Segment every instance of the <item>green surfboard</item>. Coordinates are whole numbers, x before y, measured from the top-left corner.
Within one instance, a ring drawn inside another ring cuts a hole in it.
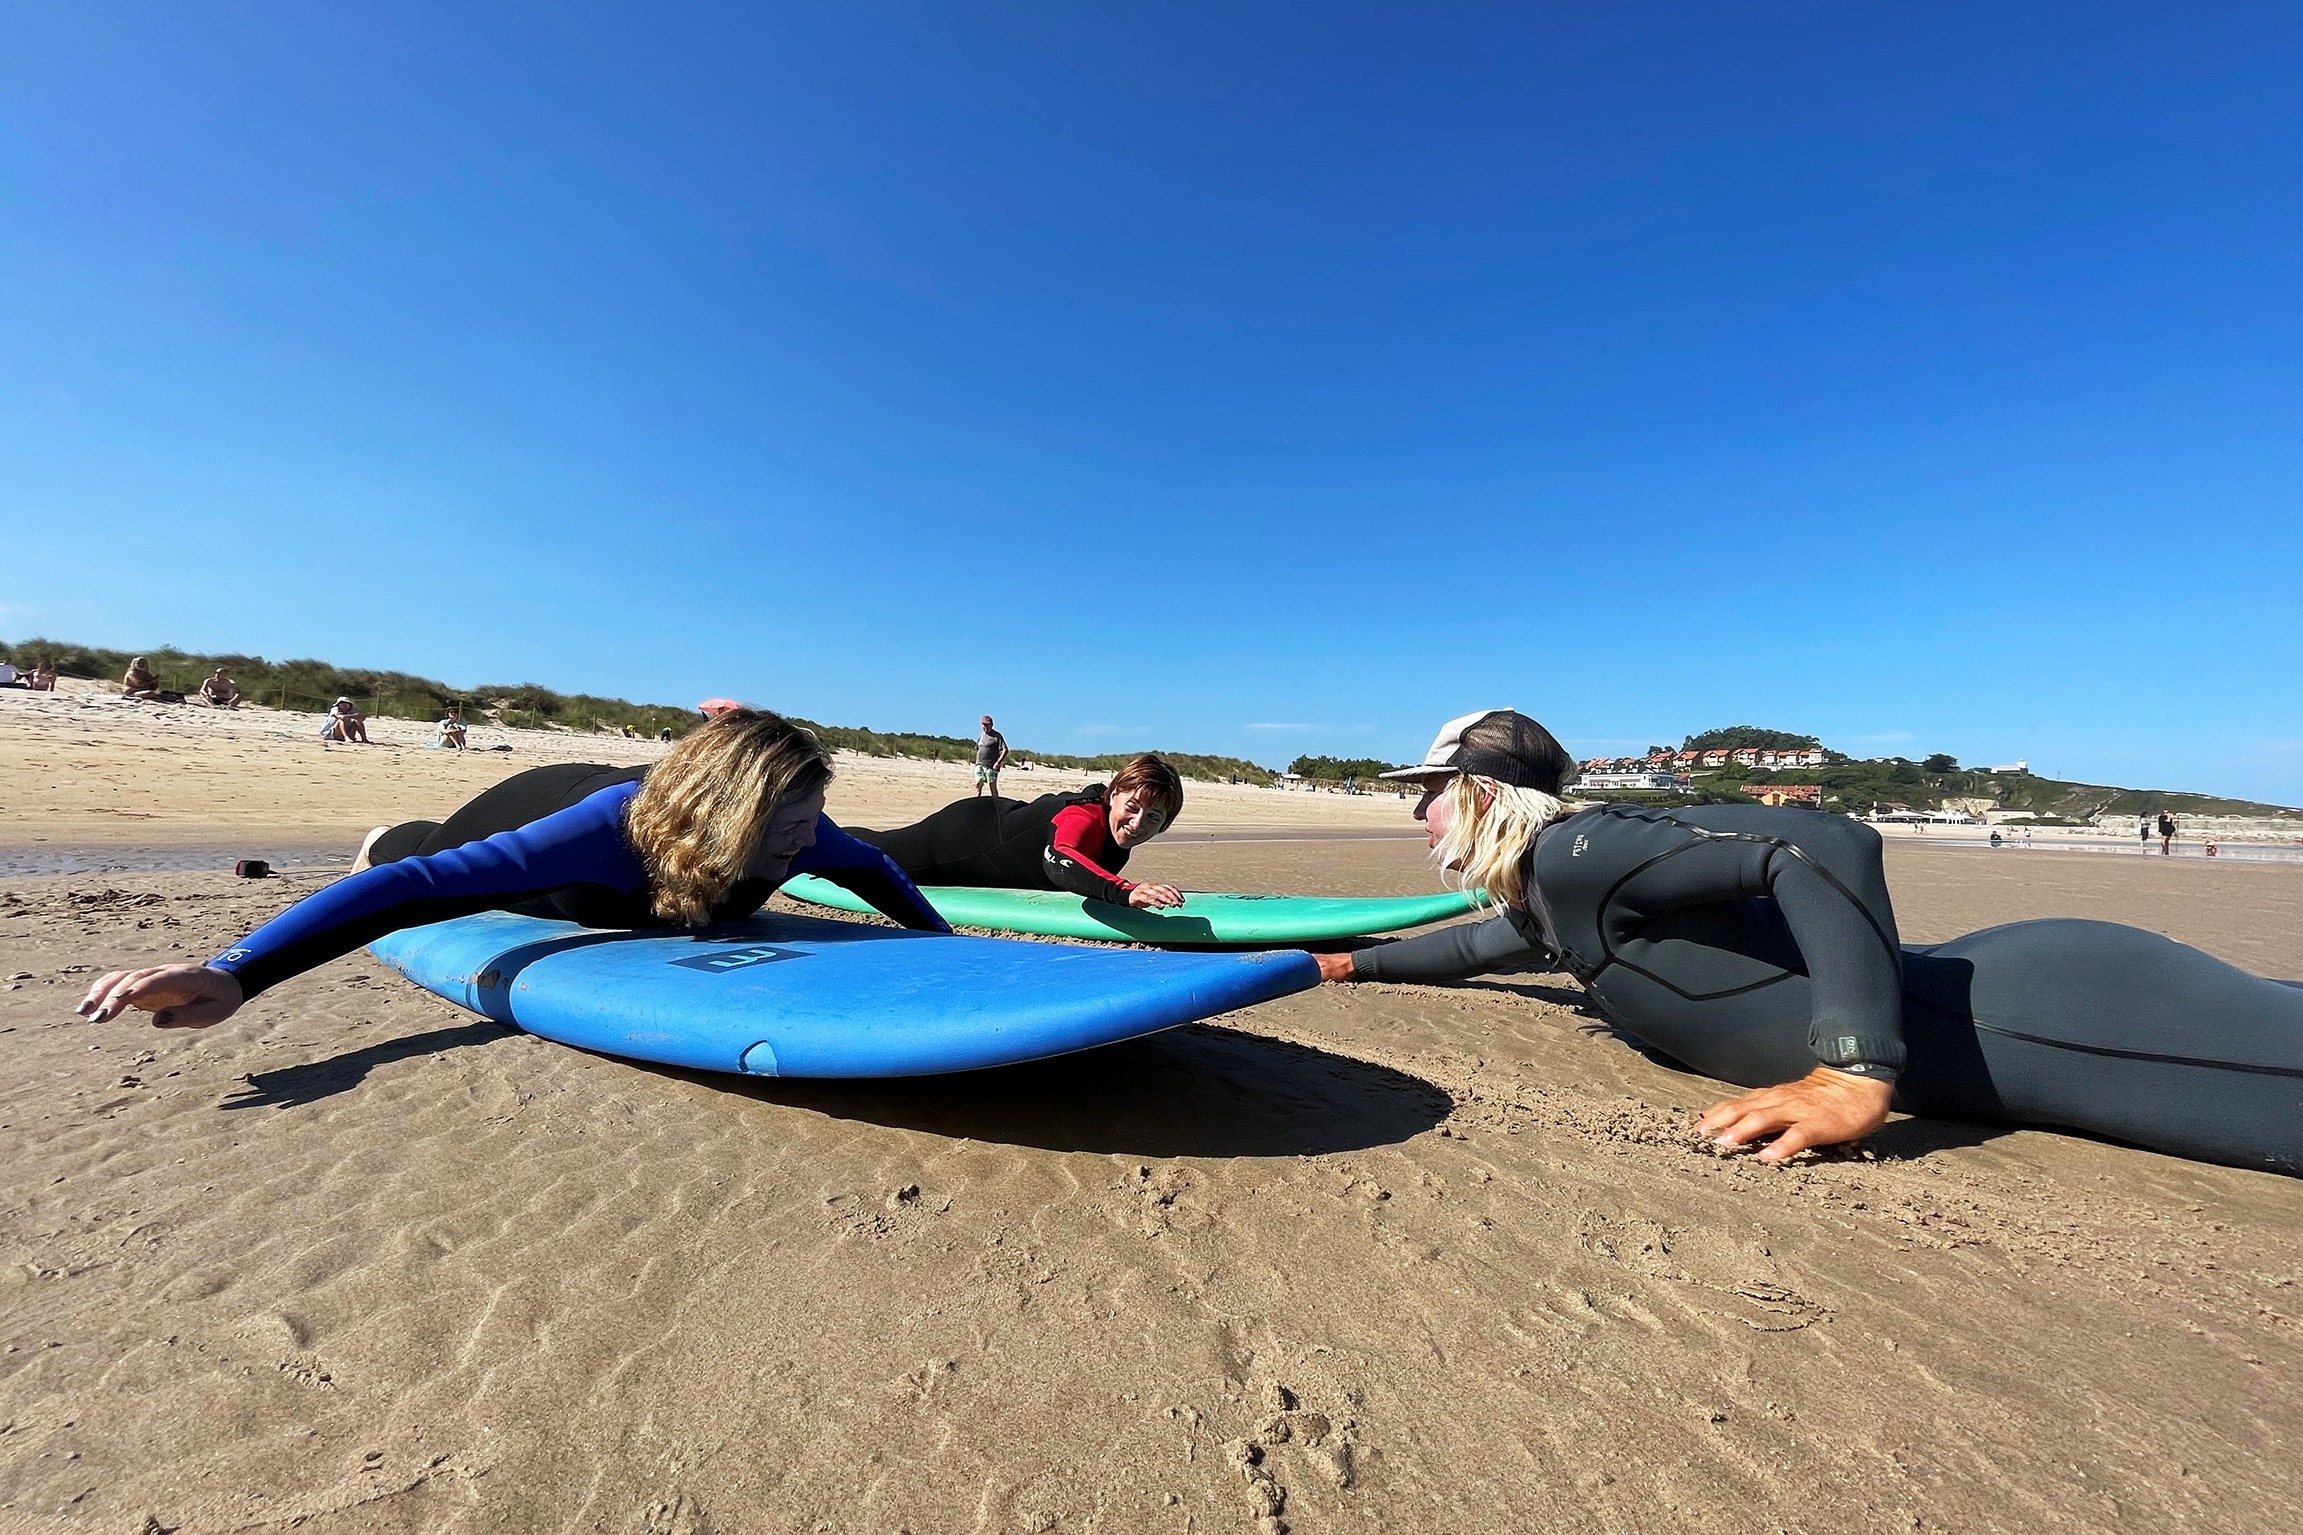
[[[1172,944],[1273,944],[1324,940],[1384,933],[1460,916],[1474,908],[1469,895],[1458,892],[1399,898],[1336,898],[1185,892],[1185,906],[1159,913],[1052,891],[928,885],[921,890],[938,912],[953,925],[1037,935]],[[782,885],[782,892],[810,904],[867,913],[874,908],[844,888],[813,875],[799,875]]]

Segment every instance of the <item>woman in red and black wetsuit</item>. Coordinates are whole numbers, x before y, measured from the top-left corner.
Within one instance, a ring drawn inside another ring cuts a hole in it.
[[[1131,882],[1120,875],[1132,848],[1173,824],[1183,805],[1183,784],[1174,769],[1154,754],[1136,757],[1106,785],[1092,784],[1074,793],[1052,793],[1027,803],[995,797],[959,800],[912,826],[886,831],[851,829],[851,834],[881,850],[917,884],[1063,890],[1091,899],[1149,909],[1184,905],[1184,896],[1170,885]]]

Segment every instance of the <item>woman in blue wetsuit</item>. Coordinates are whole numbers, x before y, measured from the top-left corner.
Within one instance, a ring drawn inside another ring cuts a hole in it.
[[[792,873],[815,873],[847,886],[906,927],[949,934],[950,929],[885,855],[847,835],[823,813],[831,763],[811,733],[771,713],[735,709],[698,728],[651,768],[564,764],[527,771],[491,788],[442,823],[415,822],[371,833],[352,874],[297,904],[204,965],[174,964],[108,974],[97,981],[77,1011],[100,1022],[133,1007],[153,1012],[159,1027],[204,1027],[221,1021],[258,992],[398,929],[494,909],[516,910],[609,929],[703,924],[749,917]]]
[[[2154,933],[2103,922],[2057,919],[2006,924],[1931,947],[1899,943],[1876,832],[1852,820],[1789,807],[1707,806],[1670,811],[1613,803],[1570,815],[1557,798],[1572,767],[1565,751],[1535,720],[1501,709],[1449,722],[1420,766],[1386,775],[1425,780],[1417,809],[1438,862],[1489,892],[1501,915],[1352,954],[1320,956],[1323,980],[1451,981],[1542,956],[1572,973],[1616,1027],[1699,1072],[1757,1090],[1708,1108],[1697,1128],[1725,1145],[1768,1139],[1763,1162],[1870,1134],[1891,1109],[1946,1118],[2070,1127],[2201,1160],[2303,1175],[2303,987],[2257,977]]]

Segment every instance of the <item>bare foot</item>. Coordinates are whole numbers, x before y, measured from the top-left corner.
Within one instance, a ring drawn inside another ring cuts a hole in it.
[[[354,874],[364,871],[372,866],[370,853],[377,840],[391,828],[385,826],[376,826],[367,833],[360,846],[351,869]]]

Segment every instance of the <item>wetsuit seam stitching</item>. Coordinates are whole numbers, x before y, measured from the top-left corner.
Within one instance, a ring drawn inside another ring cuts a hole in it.
[[[2053,1048],[2100,1056],[2303,1079],[2303,1068],[2223,1061],[2093,1045],[2053,1039],[1971,1019],[1972,1026],[1981,1031]]]

